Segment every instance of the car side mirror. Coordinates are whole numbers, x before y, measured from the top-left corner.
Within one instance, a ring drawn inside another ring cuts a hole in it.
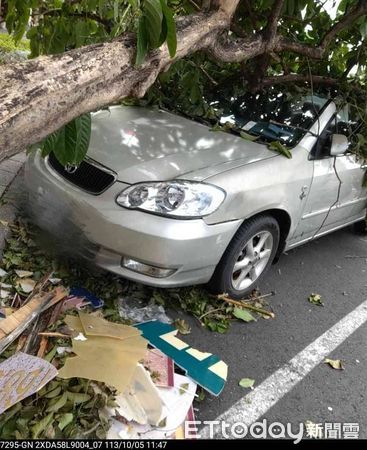
[[[344,154],[348,149],[349,148],[349,144],[348,140],[346,136],[341,134],[333,134],[332,136],[332,140],[330,154],[332,156],[336,156]]]

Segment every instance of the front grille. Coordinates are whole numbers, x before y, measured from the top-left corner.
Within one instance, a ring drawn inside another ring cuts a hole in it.
[[[52,152],[49,156],[48,161],[51,167],[60,175],[71,183],[86,191],[95,195],[100,194],[113,184],[115,180],[114,174],[105,169],[99,167],[88,161],[83,161],[73,173],[69,173],[60,162],[56,158]]]

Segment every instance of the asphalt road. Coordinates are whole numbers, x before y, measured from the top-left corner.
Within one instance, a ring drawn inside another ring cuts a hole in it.
[[[239,411],[233,405],[252,390],[240,388],[238,381],[244,377],[256,379],[254,393],[260,384],[313,342],[367,299],[367,236],[356,235],[351,228],[347,228],[289,252],[273,267],[260,287],[263,294],[273,290],[277,294],[269,300],[276,317],[270,321],[261,319],[254,323],[234,323],[227,334],[222,335],[204,330],[192,318],[186,317],[192,327],[192,333],[184,337],[186,341],[200,350],[215,353],[225,360],[229,367],[228,381],[221,395],[216,398],[208,395],[198,408],[197,420],[214,420],[227,411],[227,418]],[[367,322],[365,322],[327,356],[333,359],[343,359],[346,369],[341,371],[332,369],[321,361],[292,387],[292,382],[286,381],[281,388],[289,391],[281,398],[273,402],[269,410],[262,405],[250,404],[249,408],[253,410],[260,406],[261,416],[260,421],[292,423],[295,427],[304,422],[341,424],[359,423],[359,438],[367,438],[367,392],[366,385],[367,363]],[[311,305],[306,299],[312,292],[322,295],[324,307]],[[270,397],[278,390],[277,386],[273,386],[265,393]],[[366,256],[365,258],[346,258],[346,256]],[[342,438],[347,429],[341,425]],[[327,426],[338,431],[339,425]],[[352,317],[349,321],[354,327]],[[243,411],[244,419],[247,413]]]

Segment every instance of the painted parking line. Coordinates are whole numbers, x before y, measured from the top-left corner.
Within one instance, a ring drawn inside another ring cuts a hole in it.
[[[241,423],[248,427],[259,419],[272,407],[290,391],[334,350],[356,331],[360,326],[367,322],[367,300],[360,305],[300,352],[286,364],[267,378],[257,387],[247,395],[238,401],[230,408],[215,419],[215,421],[224,422],[230,426],[236,423]],[[211,433],[211,427],[207,425],[199,432],[201,438],[205,438],[214,437]],[[221,438],[220,427],[214,427],[215,437]]]

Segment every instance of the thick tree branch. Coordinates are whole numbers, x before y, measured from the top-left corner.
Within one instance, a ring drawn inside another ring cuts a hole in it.
[[[264,30],[264,38],[268,43],[270,48],[272,49],[274,45],[274,41],[277,34],[278,24],[282,9],[283,8],[284,0],[275,0],[271,13],[268,19],[267,24]]]
[[[271,59],[275,56],[273,50],[276,40],[279,20],[284,3],[284,0],[275,0],[273,7],[269,16],[267,22],[266,26],[262,32],[263,40],[265,43],[265,50],[263,54],[256,58],[255,68],[253,72],[253,75],[249,81],[249,85],[250,89],[255,89],[260,86],[267,72]]]
[[[280,37],[278,43],[275,47],[275,51],[289,51],[306,56],[313,59],[320,59],[324,57],[328,47],[340,32],[352,25],[359,18],[367,14],[367,0],[360,0],[357,4],[348,11],[324,36],[319,46],[315,47],[297,42],[292,41],[286,38]]]
[[[174,61],[201,49],[212,54],[216,60],[226,62],[242,62],[263,55],[267,58],[286,50],[294,52],[314,58],[321,58],[340,31],[350,26],[360,17],[367,14],[367,0],[360,1],[345,14],[325,35],[318,47],[291,41],[277,35],[277,27],[284,1],[274,0],[273,8],[263,33],[252,34],[245,38],[229,39],[227,31],[240,0],[211,0],[210,5],[216,9],[181,17],[177,22],[177,37],[178,45],[175,58],[171,59],[166,45],[149,53],[141,67],[135,67],[136,43],[134,36],[126,35],[112,42],[88,46],[59,55],[39,58],[25,62],[10,65],[0,66],[0,161],[34,143],[38,142],[76,117],[82,114],[116,102],[127,96],[142,97],[156,79],[159,73],[167,69]],[[289,74],[280,77],[269,77],[264,79],[263,85],[290,82],[303,82],[311,80],[308,76]],[[334,85],[335,81],[329,78],[313,76],[312,80],[315,84],[320,83]]]
[[[175,59],[171,59],[166,45],[150,53],[140,68],[134,65],[136,46],[135,37],[128,35],[112,42],[88,46],[59,55],[38,58],[24,62],[10,65],[0,66],[0,161],[34,143],[38,142],[79,115],[113,103],[127,96],[142,97],[156,79],[159,73],[167,69],[174,61],[203,48],[214,46],[219,33],[229,28],[231,18],[238,1],[220,0],[220,9],[207,13],[200,13],[180,18],[177,23],[177,37],[178,45]]]
[[[228,40],[227,36],[220,37],[219,39],[210,46],[207,46],[207,52],[215,59],[224,63],[232,63],[245,61],[253,58],[261,54],[263,54],[266,48],[266,43],[260,34],[256,36],[250,36],[244,39]]]
[[[272,53],[278,53],[284,51],[288,51],[303,55],[313,59],[319,59],[323,58],[330,44],[341,31],[351,26],[359,18],[367,14],[367,0],[361,0],[344,15],[324,36],[319,46],[315,47],[280,36],[276,34],[276,26],[278,22],[282,4],[282,1],[275,0],[274,6],[268,23],[269,27],[268,35],[259,34],[254,37],[233,40],[226,38],[216,43],[216,48],[212,50],[212,54],[219,60],[226,63],[232,63],[244,61],[259,55],[265,52]]]
[[[302,83],[311,82],[314,84],[329,86],[333,87],[339,85],[340,81],[334,78],[322,76],[313,75],[310,77],[309,75],[293,74],[286,74],[288,75],[273,76],[264,78],[262,81],[262,86],[272,86],[278,84]]]

